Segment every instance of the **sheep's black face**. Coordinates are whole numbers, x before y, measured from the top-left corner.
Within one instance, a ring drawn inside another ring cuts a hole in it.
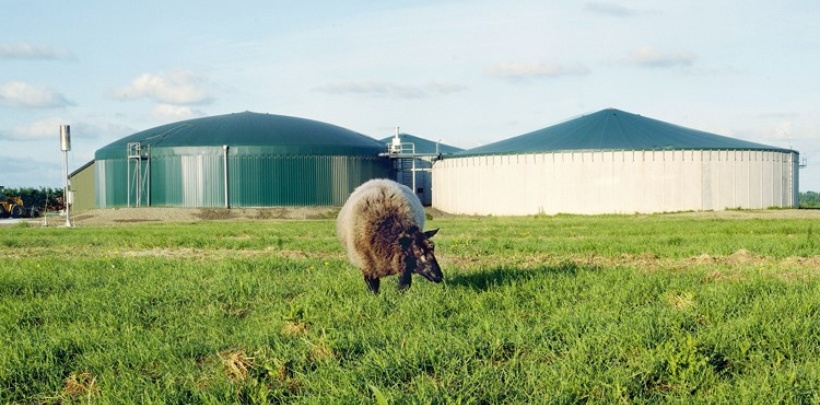
[[[438,283],[443,280],[443,275],[434,254],[435,246],[431,239],[436,234],[438,229],[430,231],[424,232],[417,231],[412,234],[412,242],[410,248],[416,265],[412,272],[420,275],[433,282]]]

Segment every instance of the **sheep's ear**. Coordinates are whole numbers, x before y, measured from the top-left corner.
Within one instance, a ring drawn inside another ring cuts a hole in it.
[[[437,228],[432,230],[426,231],[424,233],[427,238],[431,238],[438,232],[439,228]]]

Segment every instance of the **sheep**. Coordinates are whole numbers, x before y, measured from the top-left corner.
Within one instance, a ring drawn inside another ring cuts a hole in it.
[[[402,291],[410,287],[412,274],[416,273],[435,283],[442,282],[443,275],[434,254],[434,244],[430,239],[437,233],[438,229],[424,232],[425,212],[417,196],[407,187],[394,181],[385,179],[375,179],[364,183],[355,189],[339,212],[336,227],[337,235],[352,264],[361,269],[368,288],[375,294],[379,293],[380,279],[386,276],[399,274],[398,290]]]

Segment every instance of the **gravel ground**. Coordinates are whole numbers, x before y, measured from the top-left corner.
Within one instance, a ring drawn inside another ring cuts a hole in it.
[[[338,213],[340,207],[296,207],[213,209],[185,208],[152,208],[127,208],[90,210],[72,215],[71,219],[74,226],[126,225],[130,223],[170,221],[183,222],[193,222],[205,220],[234,220],[279,219],[307,220],[314,219],[334,219]],[[736,219],[757,218],[793,218],[820,219],[820,209],[774,209],[772,210],[738,210],[672,213],[664,215],[698,218],[732,218]],[[27,221],[32,225],[41,225],[45,223],[43,217],[34,219],[0,219],[0,225],[12,225]],[[64,216],[50,215],[48,219],[48,226],[65,226]],[[428,207],[428,213],[437,218],[454,216]]]
[[[18,224],[21,222],[25,222],[28,220],[17,218],[18,219],[12,218],[3,218],[1,219],[0,220],[0,225],[13,225]]]
[[[663,214],[673,216],[687,216],[695,218],[725,218],[748,219],[756,218],[767,219],[788,219],[793,218],[820,219],[820,209],[772,209],[768,210],[736,210],[714,211],[688,212]]]
[[[243,220],[266,219],[284,219],[303,220],[335,218],[338,213],[339,207],[293,207],[218,209],[180,208],[162,208],[153,207],[149,208],[96,209],[71,214],[71,221],[73,226],[109,226],[126,225],[130,223],[159,222],[193,222],[205,220]],[[28,222],[32,225],[65,226],[65,217],[61,215],[50,214],[46,221],[43,217],[32,219],[0,219],[0,225],[13,225],[22,222]]]

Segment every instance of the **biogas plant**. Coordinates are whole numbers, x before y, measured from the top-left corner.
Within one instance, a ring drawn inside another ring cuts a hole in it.
[[[323,122],[288,116],[245,112],[186,120],[141,131],[97,149],[94,159],[70,175],[76,201],[86,205],[74,209],[130,207],[157,207],[220,208],[298,206],[341,206],[356,187],[370,179],[391,178],[413,189],[424,204],[454,214],[499,215],[642,213],[736,209],[797,208],[798,199],[799,155],[797,151],[740,140],[684,127],[616,109],[605,109],[522,135],[466,150],[398,132],[379,141],[363,134]]]

